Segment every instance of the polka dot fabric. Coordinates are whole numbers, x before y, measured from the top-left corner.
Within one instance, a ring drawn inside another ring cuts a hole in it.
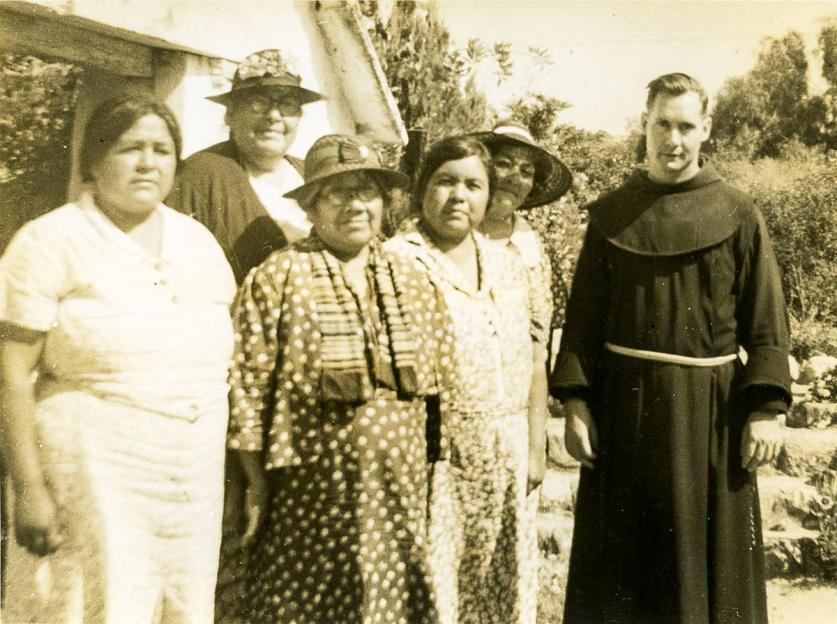
[[[411,302],[410,316],[419,347],[416,357],[420,392],[412,398],[396,393],[387,334],[375,305],[371,279],[368,298],[355,297],[364,326],[372,328],[370,371],[376,387],[372,400],[358,405],[319,399],[321,369],[317,306],[310,289],[311,250],[302,243],[273,255],[249,275],[242,288],[234,313],[237,328],[235,362],[231,375],[232,397],[229,447],[262,453],[272,488],[267,520],[254,540],[246,573],[244,621],[254,623],[385,623],[418,624],[439,622],[427,553],[427,456],[425,395],[436,394],[452,350],[450,324],[442,298],[413,261],[401,257],[392,259],[393,272]]]

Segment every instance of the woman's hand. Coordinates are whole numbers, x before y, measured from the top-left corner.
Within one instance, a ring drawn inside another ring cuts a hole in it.
[[[245,492],[243,510],[243,516],[245,528],[241,540],[242,546],[247,546],[251,543],[262,524],[265,518],[268,504],[268,493],[267,480],[262,472],[261,476],[248,481]]]
[[[598,445],[597,430],[587,403],[582,399],[569,399],[566,403],[565,447],[570,455],[588,469],[593,469]]]
[[[251,543],[266,517],[269,498],[269,491],[267,479],[263,465],[262,457],[260,452],[239,451],[237,455],[246,483],[241,511],[241,521],[239,525],[244,527],[241,533],[241,547],[247,546]],[[242,500],[239,495],[238,500]]]
[[[754,471],[758,466],[771,463],[778,455],[782,447],[783,437],[781,425],[776,414],[765,412],[752,412],[743,430],[741,449],[741,467],[749,471]]]
[[[28,551],[37,556],[42,557],[56,552],[63,543],[64,539],[60,529],[56,507],[51,495],[45,486],[42,484],[35,487],[29,487],[15,493],[15,518],[14,522],[17,542]]]
[[[528,470],[527,493],[530,493],[540,485],[544,480],[546,469],[546,450],[543,444],[538,448],[534,449],[530,447],[528,457]]]

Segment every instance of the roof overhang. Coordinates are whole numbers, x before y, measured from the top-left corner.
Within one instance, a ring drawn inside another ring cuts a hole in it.
[[[153,54],[155,49],[190,53],[211,58],[219,58],[217,54],[180,44],[171,40],[134,31],[107,23],[78,13],[78,5],[72,2],[58,2],[47,0],[5,0],[0,3],[0,47],[15,53],[36,55],[42,58],[59,60],[130,77],[149,78],[153,76]],[[80,6],[89,6],[89,2]]]
[[[340,79],[343,94],[358,125],[357,131],[381,142],[407,144],[407,132],[373,45],[361,22],[355,3],[338,0],[322,0],[312,5],[317,13],[316,21],[329,49],[329,56]]]

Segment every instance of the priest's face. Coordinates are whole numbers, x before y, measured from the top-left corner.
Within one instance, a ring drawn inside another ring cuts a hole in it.
[[[703,111],[700,95],[691,91],[679,95],[659,94],[649,109],[643,116],[643,126],[645,131],[649,172],[649,176],[653,181],[664,184],[674,184],[688,180],[695,176],[699,170],[699,159],[701,144],[708,139],[711,127],[711,118]]]

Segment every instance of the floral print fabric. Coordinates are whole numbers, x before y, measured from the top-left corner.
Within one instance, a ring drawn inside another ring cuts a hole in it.
[[[480,283],[478,290],[468,286],[458,270],[416,226],[386,244],[395,251],[418,259],[443,294],[452,318],[455,350],[454,363],[456,384],[442,407],[443,429],[449,448],[449,460],[435,463],[432,470],[430,513],[430,551],[441,621],[452,624],[530,624],[535,622],[537,582],[536,496],[526,497],[528,434],[527,409],[533,357],[532,328],[528,311],[529,281],[520,257],[505,249],[488,245],[482,236],[474,234],[478,252]]]

